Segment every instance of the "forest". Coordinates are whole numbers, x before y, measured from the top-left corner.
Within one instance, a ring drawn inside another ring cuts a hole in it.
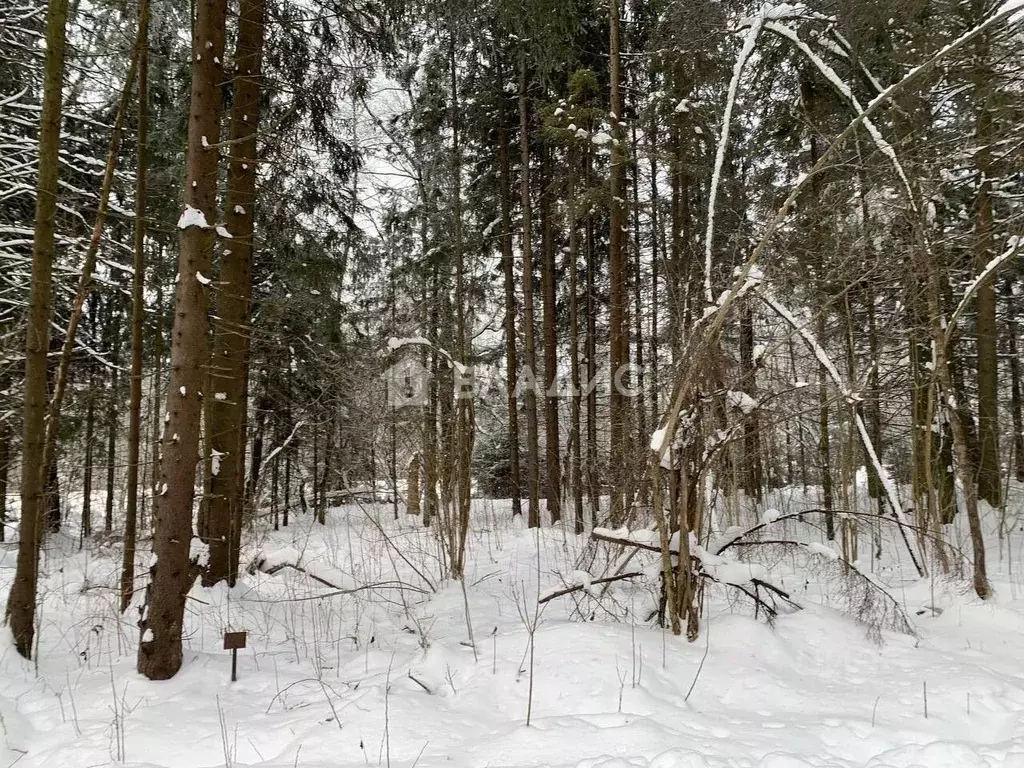
[[[0,766],[494,766],[498,768],[1024,768],[1024,373],[1024,0],[188,0],[0,0],[0,592],[7,600],[0,640]]]

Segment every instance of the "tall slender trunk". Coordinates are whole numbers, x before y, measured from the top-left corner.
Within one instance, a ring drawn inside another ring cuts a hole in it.
[[[6,538],[7,512],[7,496],[10,464],[11,460],[11,431],[6,419],[0,423],[0,542],[4,542]]]
[[[499,191],[501,211],[501,248],[503,271],[505,310],[504,322],[506,363],[506,387],[509,441],[511,498],[513,517],[522,515],[518,413],[518,399],[516,393],[516,385],[518,374],[517,343],[515,322],[516,306],[513,240],[512,225],[512,193],[508,122],[506,100],[503,95],[503,78],[499,78],[500,107],[498,141],[499,145]]]
[[[121,340],[121,317],[112,297],[109,306],[108,323],[113,324],[112,355],[111,359],[112,369],[109,387],[107,416],[106,485],[104,516],[104,533],[109,534],[113,531],[113,515],[116,493],[117,442],[119,427],[120,354]]]
[[[453,21],[450,25],[449,40],[449,69],[451,100],[450,119],[452,131],[451,173],[453,184],[453,252],[456,275],[455,299],[456,343],[457,360],[464,366],[472,368],[472,345],[468,335],[467,324],[468,309],[465,280],[465,257],[463,243],[462,159],[462,113],[460,109],[457,64],[458,27]],[[473,391],[455,390],[456,406],[455,462],[457,518],[450,521],[450,572],[454,578],[463,579],[466,543],[469,529],[472,486],[471,468],[475,433],[475,419]]]
[[[1018,482],[1024,482],[1024,399],[1022,399],[1021,376],[1017,327],[1017,303],[1011,280],[1007,282],[1005,293],[1007,301],[1007,353],[1009,361],[1011,380],[1011,413],[1013,432],[1014,474]]]
[[[1000,505],[1002,498],[1002,485],[1000,476],[998,362],[997,300],[994,276],[991,275],[978,286],[976,296],[977,313],[976,330],[977,339],[978,443],[979,451],[977,473],[979,497],[995,507]],[[979,274],[994,256],[993,239],[993,212],[991,192],[991,177],[993,172],[990,146],[992,127],[991,107],[982,96],[976,130],[976,141],[980,147],[974,156],[981,178],[974,205],[975,224],[974,269]]]
[[[634,316],[633,320],[635,352],[634,357],[637,372],[636,389],[638,395],[635,399],[634,409],[636,420],[636,446],[643,447],[649,444],[645,396],[646,392],[644,360],[643,299],[642,248],[639,199],[640,173],[639,163],[634,162],[631,176],[632,200],[631,218],[633,231],[633,285]],[[633,159],[639,157],[636,127],[634,122],[631,132],[631,151]],[[641,477],[640,500],[647,502],[646,472]]]
[[[223,218],[229,238],[225,238],[217,299],[217,323],[210,368],[213,396],[205,399],[212,455],[219,458],[218,472],[211,472],[206,534],[211,553],[202,583],[209,587],[223,580],[233,587],[237,579],[244,500],[244,467],[247,416],[252,274],[257,172],[257,134],[260,118],[261,71],[265,18],[264,0],[242,0],[239,12],[239,28],[234,57],[235,89],[229,132],[230,146]]]
[[[940,323],[941,311],[938,269],[928,257],[924,257],[922,266],[928,276],[929,289],[928,296],[935,361],[935,371],[947,418],[952,429],[957,474],[961,484],[968,520],[973,556],[973,584],[977,595],[983,599],[990,598],[992,591],[987,576],[985,545],[980,520],[976,479],[970,456],[966,429],[955,401],[954,387],[947,354],[945,330]]]
[[[161,384],[163,376],[164,358],[164,316],[163,293],[162,288],[158,282],[157,289],[156,311],[154,335],[154,370],[152,386],[152,459],[150,496],[155,506],[159,488],[159,471],[161,454],[160,445],[160,436],[163,430],[163,421],[161,411]],[[155,527],[155,515],[151,521]]]
[[[659,422],[659,332],[660,294],[660,261],[664,256],[664,249],[659,248],[662,242],[663,230],[659,209],[660,197],[658,179],[658,123],[653,111],[648,129],[649,142],[651,210],[650,215],[651,247],[651,305],[649,338],[650,348],[649,364],[650,370],[650,423],[656,426]]]
[[[764,483],[760,433],[760,418],[756,408],[744,417],[743,428],[743,470],[741,475],[744,492],[753,499],[758,501],[762,499]],[[754,400],[758,400],[757,372],[754,358],[755,342],[754,317],[750,300],[744,299],[739,306],[740,315],[739,326],[740,334],[739,343],[741,379],[742,389]]]
[[[542,271],[542,294],[544,349],[544,380],[546,471],[546,492],[547,506],[552,525],[561,519],[561,477],[558,400],[555,394],[557,374],[557,346],[555,278],[555,253],[553,233],[551,187],[553,180],[551,174],[550,151],[545,146],[542,156],[542,181],[543,187],[541,195],[542,243],[543,266]]]
[[[46,383],[50,322],[53,312],[51,301],[52,268],[55,252],[56,219],[66,24],[68,11],[68,0],[51,0],[47,6],[43,95],[40,126],[33,250],[25,349],[24,409],[21,482],[21,516],[17,562],[6,611],[17,651],[25,658],[30,657],[35,635],[35,609],[38,574],[38,561],[42,535],[45,495],[45,480],[42,470],[46,429],[47,387]]]
[[[533,283],[532,208],[530,181],[530,120],[525,57],[521,64],[519,97],[521,173],[522,243],[524,276],[523,285],[525,339],[524,360],[529,380],[524,394],[527,423],[527,465],[529,489],[528,524],[531,528],[540,525],[539,497],[540,492],[539,471],[539,451],[538,418],[536,396],[536,368]]]
[[[179,222],[178,280],[175,295],[170,364],[170,378],[160,447],[162,454],[158,490],[153,509],[155,528],[153,546],[154,560],[140,627],[142,634],[138,656],[138,671],[152,680],[171,678],[181,666],[185,598],[198,573],[198,566],[190,561],[196,469],[199,446],[203,371],[209,360],[206,350],[208,287],[210,280],[213,247],[220,126],[222,69],[225,42],[226,0],[196,0],[196,22],[192,37],[192,85],[186,158],[185,207]]]
[[[586,459],[587,491],[591,521],[595,524],[600,514],[600,493],[598,447],[596,375],[597,377],[597,337],[596,254],[593,218],[588,210],[585,226],[586,230],[585,237],[586,259],[585,294],[586,335],[585,344],[587,396],[587,436]],[[592,157],[588,147],[586,158],[586,177],[588,188],[591,180],[591,169]]]
[[[581,427],[581,382],[579,338],[579,309],[578,248],[575,190],[576,166],[576,151],[574,146],[570,146],[568,164],[567,212],[569,279],[570,373],[571,379],[570,447],[570,481],[574,510],[574,531],[581,535],[585,529],[584,507],[583,503]]]
[[[424,464],[424,497],[423,522],[424,526],[430,526],[438,511],[437,481],[438,477],[438,394],[440,366],[436,349],[439,317],[438,308],[438,279],[436,265],[431,264],[429,277],[424,280],[424,309],[427,329],[426,336],[431,345],[423,350],[423,365],[431,371],[428,386],[428,403],[424,411],[423,448]],[[426,252],[426,237],[424,224],[423,247]]]
[[[92,534],[92,501],[94,466],[95,406],[96,384],[95,367],[91,359],[88,364],[89,372],[85,432],[85,450],[83,472],[83,497],[80,526],[80,550],[84,545],[84,540]],[[93,329],[95,331],[95,323]]]
[[[146,216],[148,159],[148,52],[149,0],[139,0],[138,105],[138,135],[135,214],[133,245],[134,249],[132,293],[132,332],[127,473],[127,492],[122,565],[120,584],[121,592],[120,609],[122,613],[128,608],[134,589],[134,566],[139,515],[138,506],[142,397],[143,332],[144,304]]]
[[[609,113],[611,133],[609,276],[609,372],[611,376],[609,424],[610,428],[609,474],[611,482],[611,524],[616,527],[625,515],[624,498],[627,475],[625,467],[629,458],[626,403],[624,394],[617,382],[620,371],[628,362],[628,332],[626,328],[626,311],[627,277],[625,263],[625,246],[627,219],[625,193],[625,157],[623,144],[620,51],[620,0],[611,0],[609,7],[610,102]]]
[[[818,380],[818,455],[822,493],[822,506],[825,511],[826,537],[830,541],[835,539],[835,526],[833,482],[829,425],[828,378],[824,364],[819,363],[817,372]],[[815,276],[820,285],[824,280],[823,271],[822,239],[817,219],[812,225],[810,247],[814,255]],[[817,310],[815,322],[815,333],[819,344],[826,344],[827,320],[825,306]],[[813,133],[810,137],[810,166],[814,168],[819,158],[818,137]],[[808,88],[804,92],[805,107],[810,115],[814,111],[813,91]],[[817,181],[811,181],[811,197],[815,203],[819,201],[819,191]]]

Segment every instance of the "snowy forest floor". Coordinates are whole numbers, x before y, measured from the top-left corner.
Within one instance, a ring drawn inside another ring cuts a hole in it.
[[[655,581],[613,584],[601,602],[584,594],[559,598],[545,605],[536,630],[531,727],[525,726],[530,682],[529,630],[538,594],[580,579],[579,569],[601,576],[620,551],[557,527],[531,531],[509,517],[507,501],[476,503],[469,541],[466,586],[478,660],[468,642],[465,602],[459,583],[443,582],[436,535],[403,513],[396,522],[389,504],[332,508],[323,527],[298,514],[287,529],[266,533],[243,554],[306,568],[244,574],[236,588],[193,589],[187,614],[185,663],[173,681],[151,683],[135,673],[136,609],[115,613],[120,544],[92,544],[80,553],[70,535],[51,537],[43,565],[38,666],[17,657],[6,632],[0,650],[0,768],[128,765],[191,768],[210,766],[404,767],[749,768],[971,768],[1024,765],[1024,578],[1019,527],[1000,551],[991,530],[990,568],[997,598],[983,605],[962,582],[915,578],[887,552],[873,568],[907,610],[918,636],[884,632],[881,641],[836,607],[815,571],[792,559],[774,562],[771,573],[806,609],[780,616],[772,628],[753,618],[751,606],[712,589],[700,638],[692,644],[644,621],[655,605]],[[239,654],[239,680],[230,683],[230,654],[221,648],[225,629],[247,629],[249,646]],[[16,553],[8,543],[0,561],[0,594],[7,594]],[[334,591],[308,574],[357,592],[317,598]],[[798,510],[803,501],[793,492],[778,502]],[[629,566],[654,562],[645,554]]]

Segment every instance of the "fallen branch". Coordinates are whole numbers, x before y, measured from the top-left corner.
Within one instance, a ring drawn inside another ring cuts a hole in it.
[[[575,592],[584,590],[593,585],[608,584],[619,581],[640,577],[645,573],[641,571],[637,571],[612,576],[594,579],[587,584],[581,583],[570,586],[547,594],[540,598],[538,604],[544,604],[552,600]]]

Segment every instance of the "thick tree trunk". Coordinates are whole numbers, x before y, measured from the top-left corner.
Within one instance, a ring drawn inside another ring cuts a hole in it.
[[[175,296],[170,367],[171,372],[160,448],[162,452],[158,492],[154,505],[155,529],[153,546],[154,560],[140,628],[142,633],[138,657],[138,671],[152,680],[169,679],[179,670],[182,660],[182,635],[186,595],[198,573],[195,563],[190,562],[196,469],[198,459],[204,366],[209,362],[206,347],[208,295],[213,251],[221,103],[222,66],[225,41],[226,0],[197,0],[192,46],[192,87],[186,160],[185,208],[179,223],[178,281]]]
[[[132,292],[131,360],[127,470],[127,492],[122,565],[120,584],[120,609],[122,613],[128,608],[134,591],[135,561],[139,508],[138,498],[141,438],[143,342],[144,305],[146,216],[148,158],[148,54],[149,0],[140,0],[139,8],[138,97],[138,135],[135,216],[133,239],[134,250]]]
[[[206,402],[210,447],[213,456],[220,460],[218,470],[211,473],[206,535],[211,554],[202,580],[206,587],[224,581],[233,586],[237,578],[244,499],[244,460],[246,437],[248,376],[257,159],[257,134],[260,117],[261,72],[265,17],[264,0],[242,0],[239,13],[239,28],[234,59],[235,71],[235,90],[231,116],[227,187],[223,219],[231,238],[225,238],[217,299],[217,323],[210,372],[213,394]]]
[[[6,613],[17,651],[28,659],[33,648],[39,553],[42,536],[45,495],[43,464],[46,429],[45,420],[47,405],[47,362],[51,316],[52,267],[55,251],[56,219],[66,24],[68,11],[68,0],[51,0],[47,7],[45,65],[40,128],[34,238],[25,349],[24,410],[21,491],[21,519],[16,570],[7,604]]]

